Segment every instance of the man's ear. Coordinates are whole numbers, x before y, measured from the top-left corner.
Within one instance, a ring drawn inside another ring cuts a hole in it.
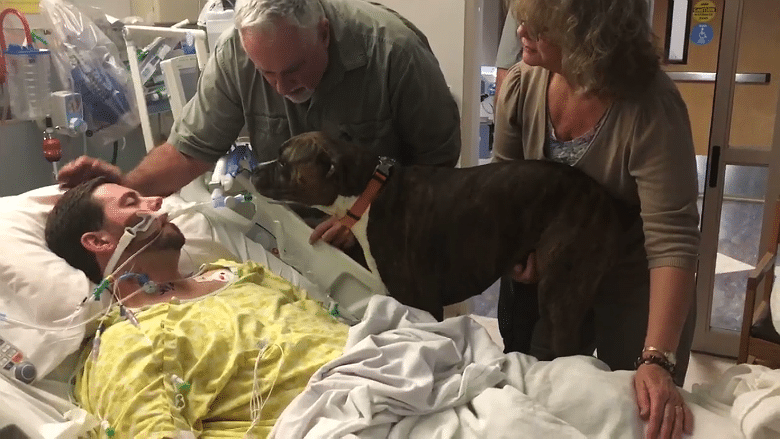
[[[83,234],[80,241],[82,246],[87,250],[93,253],[99,254],[100,253],[112,252],[116,247],[116,243],[109,233],[101,230],[102,231],[97,231],[87,232]]]
[[[330,32],[329,31],[329,22],[327,18],[323,17],[320,21],[317,26],[317,34],[319,41],[322,41],[325,47],[329,47]]]

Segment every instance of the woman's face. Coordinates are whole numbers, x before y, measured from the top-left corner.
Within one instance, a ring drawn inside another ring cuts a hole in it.
[[[545,38],[545,32],[541,32],[537,35],[531,35],[522,20],[517,30],[517,35],[521,42],[523,47],[522,58],[525,63],[531,66],[539,66],[547,69],[553,72],[561,73],[561,66],[562,58],[561,47]]]

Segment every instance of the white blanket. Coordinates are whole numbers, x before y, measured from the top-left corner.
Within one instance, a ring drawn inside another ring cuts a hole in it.
[[[644,425],[639,419],[631,385],[632,372],[610,372],[601,361],[588,357],[569,357],[543,363],[522,354],[503,354],[482,327],[468,317],[459,317],[437,322],[426,313],[402,306],[392,298],[377,296],[371,299],[364,321],[352,328],[344,355],[325,366],[313,376],[306,390],[288,406],[275,426],[271,436],[275,438],[467,438],[540,437],[563,438],[639,438]],[[694,397],[685,393],[696,418],[695,438],[742,438],[738,424],[726,413],[694,403]]]
[[[775,439],[780,438],[780,370],[774,370],[761,366],[741,364],[732,367],[724,372],[722,376],[715,382],[710,384],[693,386],[693,393],[697,400],[710,405],[716,410],[730,413],[731,417],[738,422],[740,428],[749,439]]]

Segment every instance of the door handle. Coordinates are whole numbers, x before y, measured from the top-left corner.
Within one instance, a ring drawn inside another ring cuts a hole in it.
[[[684,72],[675,71],[666,73],[673,81],[688,82],[715,82],[716,78],[716,72]],[[770,83],[771,77],[771,73],[737,73],[735,77],[735,83],[756,84],[766,84]]]
[[[709,155],[710,158],[707,173],[708,186],[712,188],[716,187],[718,183],[719,163],[721,149],[720,146],[713,145]]]

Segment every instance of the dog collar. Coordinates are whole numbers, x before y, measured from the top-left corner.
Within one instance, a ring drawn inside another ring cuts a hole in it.
[[[344,217],[339,220],[341,224],[350,229],[357,223],[381,190],[390,174],[390,172],[395,163],[393,159],[386,157],[380,157],[379,162],[366,188],[348,211]]]

